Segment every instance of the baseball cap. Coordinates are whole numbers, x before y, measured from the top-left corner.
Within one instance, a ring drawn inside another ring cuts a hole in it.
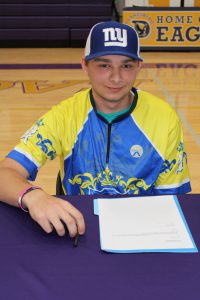
[[[139,40],[138,35],[135,29],[128,25],[114,21],[104,22],[98,23],[92,27],[89,34],[86,42],[85,51],[85,60],[88,61],[97,57],[107,55],[122,55],[135,59],[133,60],[138,60],[142,61],[143,60],[140,56],[139,51],[140,51]]]

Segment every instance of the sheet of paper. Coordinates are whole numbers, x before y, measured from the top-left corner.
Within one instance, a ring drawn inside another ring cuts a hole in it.
[[[173,196],[151,196],[149,197],[115,198],[103,199],[96,199],[97,206],[95,208],[99,214],[100,235],[101,249],[110,252],[193,252],[198,252],[180,206],[177,198]]]

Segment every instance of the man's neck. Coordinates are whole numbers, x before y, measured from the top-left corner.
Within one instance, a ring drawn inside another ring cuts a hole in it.
[[[99,99],[93,95],[97,110],[106,114],[109,114],[121,111],[127,108],[132,104],[133,98],[133,94],[130,92],[127,98],[122,101],[105,101],[107,100],[100,101],[96,101],[95,98]]]

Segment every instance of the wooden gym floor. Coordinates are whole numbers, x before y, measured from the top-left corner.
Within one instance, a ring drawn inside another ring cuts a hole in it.
[[[68,49],[58,48],[38,49],[40,48],[8,49],[0,49],[0,159],[2,159],[15,145],[26,130],[31,127],[32,123],[53,105],[68,97],[77,91],[89,86],[87,78],[80,68],[80,60],[84,49]],[[200,53],[190,52],[145,52],[141,54],[144,59],[143,67],[136,82],[135,86],[139,88],[150,92],[164,99],[176,108],[183,124],[184,133],[192,186],[192,193],[200,193],[199,173],[200,169],[200,103],[199,95],[200,93]],[[55,187],[56,177],[59,167],[58,159],[57,159],[46,164],[39,173],[36,183],[41,186],[49,193],[55,194]]]

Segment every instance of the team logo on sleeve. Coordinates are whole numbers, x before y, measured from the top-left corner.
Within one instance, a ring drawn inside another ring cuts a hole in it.
[[[136,158],[140,158],[143,154],[143,148],[139,145],[133,145],[130,150],[130,153],[132,157]]]
[[[24,140],[24,141],[25,146],[28,142],[29,138],[31,138],[37,131],[38,133],[38,127],[42,126],[44,125],[43,120],[44,119],[39,119],[41,120],[37,121],[35,125],[30,128],[30,129],[25,132],[25,134],[20,138]]]

